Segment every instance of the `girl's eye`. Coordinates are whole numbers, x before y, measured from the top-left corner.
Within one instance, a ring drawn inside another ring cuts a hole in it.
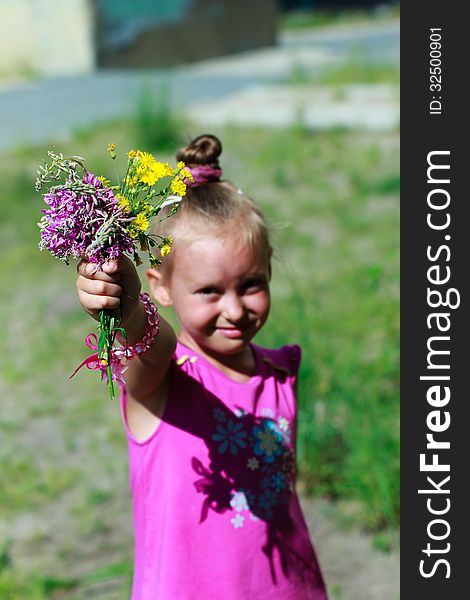
[[[217,294],[218,292],[218,290],[214,287],[207,287],[199,290],[198,289],[198,293],[204,295],[208,295]]]
[[[258,291],[265,286],[265,282],[262,280],[249,280],[243,285],[242,290],[249,293]]]

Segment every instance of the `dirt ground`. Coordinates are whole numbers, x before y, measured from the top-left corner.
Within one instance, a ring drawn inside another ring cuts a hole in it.
[[[393,550],[386,552],[375,549],[373,543],[373,537],[357,529],[342,525],[338,510],[325,500],[317,499],[313,500],[302,497],[301,502],[328,588],[330,600],[399,600],[399,554],[397,540],[393,542]]]
[[[59,574],[57,564],[67,565],[68,577],[78,577],[82,583],[76,590],[63,592],[53,598],[63,600],[128,600],[129,576],[124,576],[118,568],[114,575],[109,568],[110,564],[118,565],[131,559],[132,550],[131,546],[132,532],[130,515],[125,517],[131,498],[125,493],[120,499],[97,509],[90,521],[70,519],[66,514],[64,498],[55,507],[50,505],[46,510],[40,510],[35,514],[25,514],[13,524],[15,541],[11,551],[13,562],[33,570]],[[326,500],[301,497],[301,502],[327,586],[330,600],[399,600],[399,560],[398,543],[394,543],[394,550],[386,552],[374,548],[372,536],[346,524],[337,508]],[[86,574],[96,573],[103,569],[104,576],[87,578]],[[55,520],[56,526],[50,526]],[[120,518],[115,514],[120,511]]]

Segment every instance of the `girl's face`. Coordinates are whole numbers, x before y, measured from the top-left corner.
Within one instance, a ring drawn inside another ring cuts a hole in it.
[[[215,358],[219,356],[236,358],[236,356],[245,351],[249,343],[265,322],[268,316],[270,305],[269,283],[270,275],[269,258],[247,247],[242,247],[229,239],[203,237],[186,243],[179,247],[173,258],[172,271],[164,285],[168,296],[168,304],[172,304],[181,326],[180,341]]]

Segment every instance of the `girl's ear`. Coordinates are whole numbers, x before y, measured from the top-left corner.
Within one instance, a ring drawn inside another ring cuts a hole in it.
[[[164,284],[164,279],[162,273],[158,269],[152,268],[146,269],[146,274],[152,294],[160,305],[165,306],[172,306],[172,301],[170,293],[168,286]]]

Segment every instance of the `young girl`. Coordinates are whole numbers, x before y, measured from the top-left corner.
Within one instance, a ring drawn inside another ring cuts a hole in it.
[[[271,250],[265,220],[253,201],[230,183],[219,180],[222,173],[218,161],[222,148],[218,138],[203,134],[176,155],[190,168],[193,178],[185,198],[172,197],[160,215],[170,214],[179,201],[178,212],[160,224],[159,234],[173,237],[174,247],[159,269],[146,270],[152,296],[163,306],[173,306],[181,329],[177,335],[162,317],[156,337],[154,308],[148,296],[140,294],[140,281],[132,262],[125,258],[105,264],[101,272],[91,263],[81,262],[76,286],[81,304],[95,319],[100,309],[119,309],[133,355],[125,374],[126,387],[121,396],[122,413],[128,440],[135,533],[135,558],[132,600],[325,600],[325,586],[295,490],[296,381],[300,359],[300,347],[291,344],[272,351],[251,343],[268,318],[270,304]]]

